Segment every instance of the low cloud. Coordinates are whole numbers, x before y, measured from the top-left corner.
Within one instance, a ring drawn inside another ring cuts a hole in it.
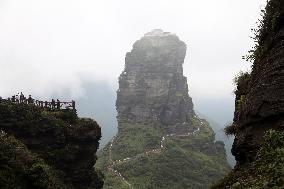
[[[83,97],[87,94],[82,84],[87,80],[94,81],[105,81],[114,91],[117,87],[117,79],[124,67],[124,59],[126,52],[130,51],[134,42],[142,37],[144,33],[156,28],[175,33],[187,44],[188,50],[184,66],[184,73],[188,78],[190,93],[199,108],[200,99],[230,99],[231,105],[234,97],[232,93],[233,89],[232,79],[239,70],[251,68],[249,64],[240,59],[254,43],[249,37],[251,28],[255,27],[255,23],[260,16],[260,9],[264,7],[266,0],[238,0],[221,0],[217,1],[207,0],[203,1],[183,0],[176,1],[172,0],[126,0],[122,1],[110,0],[62,0],[58,1],[54,0],[47,1],[37,0],[0,0],[0,7],[0,96],[7,96],[20,91],[42,97],[47,98],[55,94],[61,95],[67,93],[70,98],[78,99]]]

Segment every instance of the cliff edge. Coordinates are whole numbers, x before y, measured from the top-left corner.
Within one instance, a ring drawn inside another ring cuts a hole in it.
[[[75,109],[52,109],[40,107],[32,103],[17,103],[10,99],[5,101],[1,99],[0,106],[0,146],[1,150],[0,155],[0,188],[7,189],[13,188],[30,189],[73,189],[102,188],[103,182],[101,174],[94,169],[96,158],[96,154],[101,136],[100,128],[96,122],[90,119],[84,119],[78,118]]]

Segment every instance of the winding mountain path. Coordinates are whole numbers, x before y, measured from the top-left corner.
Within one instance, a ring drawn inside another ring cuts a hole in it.
[[[111,162],[107,167],[108,171],[114,174],[122,179],[124,183],[126,183],[129,187],[129,188],[133,189],[133,187],[118,170],[115,169],[114,166],[120,164],[128,162],[136,159],[144,155],[156,154],[161,152],[165,147],[165,142],[166,138],[173,137],[185,137],[196,134],[196,133],[200,131],[200,130],[199,126],[197,129],[192,132],[190,132],[182,134],[168,134],[162,137],[161,139],[159,148],[154,149],[146,151],[142,153],[135,155],[136,156],[126,158],[121,160],[117,160],[113,161],[112,150],[113,144],[116,137],[116,136],[113,137],[110,144],[109,151],[109,161]],[[203,124],[202,120],[201,122],[200,121],[201,125]]]

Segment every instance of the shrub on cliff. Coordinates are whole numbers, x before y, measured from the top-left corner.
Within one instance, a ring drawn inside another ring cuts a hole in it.
[[[259,151],[257,157],[257,159],[253,166],[255,177],[251,179],[249,179],[247,183],[244,183],[245,186],[252,186],[258,188],[284,188],[284,133],[273,130],[269,130],[266,134],[264,138],[265,141]]]
[[[281,189],[284,187],[284,133],[280,131],[270,130],[266,132],[264,137],[264,141],[260,149],[257,154],[256,161],[246,168],[243,168],[234,172],[232,172],[219,183],[211,188],[214,189],[232,188],[239,189],[245,188],[258,189],[268,188]]]
[[[224,133],[228,136],[233,135],[237,132],[237,125],[233,123],[230,123],[232,124],[228,124],[224,129]]]
[[[235,77],[234,80],[233,80],[236,87],[235,91],[234,92],[236,96],[240,96],[245,94],[247,91],[248,84],[250,77],[250,73],[248,72],[244,72],[243,71],[239,72]]]
[[[284,1],[282,0],[270,0],[268,2],[265,10],[262,10],[262,17],[263,18],[258,21],[258,27],[255,29],[251,29],[254,33],[254,37],[251,38],[256,42],[256,43],[252,50],[250,50],[248,55],[244,58],[248,61],[252,61],[252,62],[257,59],[262,57],[271,47],[273,40],[273,36],[279,31],[282,26],[283,28],[284,20],[284,14],[283,16],[284,8]]]
[[[0,188],[3,189],[64,189],[68,187],[59,179],[60,177],[55,171],[40,158],[35,155],[28,150],[25,145],[20,142],[13,137],[8,135],[2,132],[0,135]]]

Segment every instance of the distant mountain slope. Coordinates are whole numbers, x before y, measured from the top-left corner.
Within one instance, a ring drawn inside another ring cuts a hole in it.
[[[208,121],[208,122],[212,128],[215,134],[215,137],[217,141],[222,141],[224,142],[226,151],[227,159],[229,163],[232,167],[234,167],[236,163],[235,159],[231,152],[232,144],[233,146],[234,137],[230,136],[226,136],[226,135],[224,131],[225,126],[221,126],[216,122],[213,119],[209,118],[203,114],[200,114],[202,113],[196,111],[196,112],[198,116],[199,117]]]
[[[226,156],[223,142],[214,142],[215,139],[213,131],[205,120],[194,118],[189,126],[188,122],[183,126],[187,128],[189,132],[177,134],[164,133],[162,128],[157,128],[152,125],[120,123],[120,133],[99,153],[98,166],[103,169],[106,177],[104,189],[116,188],[161,188],[170,189],[193,188],[208,188],[220,178],[227,173],[230,168],[226,160]]]

